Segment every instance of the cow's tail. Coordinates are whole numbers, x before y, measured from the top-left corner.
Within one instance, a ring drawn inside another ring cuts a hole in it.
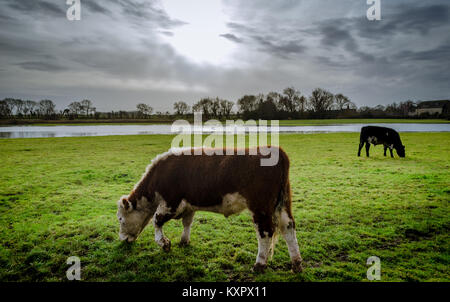
[[[279,155],[280,165],[282,169],[282,176],[280,189],[279,194],[277,200],[275,212],[273,218],[273,222],[275,227],[269,252],[269,259],[271,259],[273,255],[275,247],[278,241],[279,233],[282,231],[280,230],[281,224],[281,214],[284,209],[287,213],[291,213],[291,192],[289,178],[289,160],[285,152],[280,148]]]
[[[279,151],[279,165],[282,171],[281,176],[281,181],[279,193],[278,195],[276,207],[277,211],[281,210],[284,207],[288,207],[290,210],[291,204],[291,193],[289,179],[289,160],[285,152],[280,148]]]

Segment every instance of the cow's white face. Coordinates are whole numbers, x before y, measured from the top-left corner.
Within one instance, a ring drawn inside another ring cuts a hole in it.
[[[152,215],[150,211],[144,207],[140,206],[138,201],[136,205],[136,209],[133,205],[127,198],[127,196],[122,196],[118,202],[118,206],[117,217],[120,224],[119,237],[121,241],[131,242],[136,240],[138,236],[142,231],[148,223]]]

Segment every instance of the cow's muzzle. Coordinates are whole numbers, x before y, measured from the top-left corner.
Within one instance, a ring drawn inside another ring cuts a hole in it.
[[[119,239],[124,242],[130,243],[136,240],[136,237],[128,235],[119,234]]]

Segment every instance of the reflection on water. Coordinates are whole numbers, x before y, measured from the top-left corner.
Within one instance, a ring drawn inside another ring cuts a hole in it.
[[[132,135],[155,134],[177,134],[171,131],[171,125],[108,125],[78,126],[22,126],[0,127],[0,138],[33,138],[56,137],[104,136],[115,135]],[[361,127],[367,124],[343,124],[341,125],[307,126],[280,126],[278,130],[282,133],[318,133],[341,132],[360,132]],[[370,124],[392,128],[400,132],[450,132],[450,124],[399,124],[379,123],[381,124]],[[216,132],[218,128],[203,126],[204,133],[209,133]],[[246,127],[246,132],[252,132],[257,131],[257,127]],[[270,126],[267,130],[270,131]]]

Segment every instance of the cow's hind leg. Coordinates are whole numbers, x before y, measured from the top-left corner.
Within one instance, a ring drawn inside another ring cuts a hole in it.
[[[190,240],[190,231],[193,220],[193,219],[195,212],[193,211],[188,211],[183,214],[182,221],[184,227],[180,242],[180,245],[184,246],[189,244]]]
[[[384,145],[384,156],[386,156],[386,152],[388,147],[386,146],[388,145]]]
[[[358,158],[360,155],[362,147],[363,149],[364,143],[362,140],[359,145],[358,152]]]
[[[369,155],[370,143],[366,142],[365,145],[366,152],[366,156],[369,157]]]
[[[263,272],[267,266],[267,262],[269,257],[270,249],[272,242],[272,238],[274,234],[274,228],[273,221],[271,216],[258,214],[254,214],[253,218],[255,225],[258,242],[258,253],[254,267],[254,272]]]
[[[280,229],[283,236],[287,244],[289,253],[291,259],[292,265],[292,270],[295,272],[302,272],[302,259],[300,253],[297,239],[296,234],[295,226],[295,222],[292,215],[288,209],[283,208],[281,212],[280,219]]]

